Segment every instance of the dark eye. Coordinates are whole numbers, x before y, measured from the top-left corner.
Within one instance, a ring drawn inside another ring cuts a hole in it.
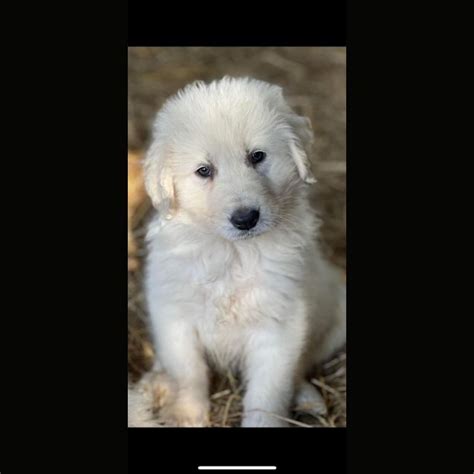
[[[253,164],[256,164],[261,162],[265,159],[266,155],[266,153],[262,151],[258,150],[250,153],[249,157],[249,161]]]
[[[212,171],[211,167],[207,166],[202,166],[195,172],[200,176],[206,178],[211,177],[212,175]]]

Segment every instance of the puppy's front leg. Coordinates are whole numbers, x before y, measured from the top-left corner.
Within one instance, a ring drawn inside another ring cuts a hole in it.
[[[246,357],[247,364],[245,373],[247,384],[244,400],[244,414],[242,427],[287,427],[288,423],[278,417],[287,417],[294,391],[294,382],[297,365],[299,358],[299,350],[294,343],[296,342],[289,334],[286,341],[284,331],[271,335],[263,334],[253,340]]]
[[[209,425],[209,404],[208,371],[203,352],[193,327],[186,321],[178,317],[167,320],[165,324],[160,325],[155,336],[157,344],[159,361],[176,384],[177,389],[172,400],[163,407],[160,417],[166,424],[174,426],[191,427],[203,427]]]

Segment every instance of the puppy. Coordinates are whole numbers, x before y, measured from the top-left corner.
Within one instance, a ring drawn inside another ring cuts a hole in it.
[[[162,367],[177,387],[171,401],[163,411],[166,423],[175,426],[207,426],[209,422],[209,367],[240,372],[245,385],[243,427],[287,427],[286,419],[293,402],[316,414],[324,410],[321,396],[305,378],[312,367],[327,358],[345,343],[345,287],[337,272],[322,258],[317,242],[319,224],[308,202],[308,185],[315,182],[307,155],[313,137],[309,120],[296,115],[286,103],[280,87],[252,79],[226,77],[208,84],[197,82],[186,87],[165,103],[155,120],[153,140],[145,160],[145,186],[158,213],[149,226],[145,289],[157,357],[157,369]]]

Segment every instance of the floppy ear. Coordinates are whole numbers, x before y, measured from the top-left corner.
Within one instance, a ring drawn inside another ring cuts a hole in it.
[[[314,139],[310,119],[306,117],[302,117],[291,112],[287,115],[287,119],[292,129],[294,135],[290,142],[290,151],[294,160],[300,177],[305,183],[312,184],[316,182],[316,180],[311,170],[311,164],[307,153],[309,152]]]
[[[290,148],[291,155],[296,165],[300,178],[305,182],[309,184],[315,183],[316,181],[311,170],[311,164],[308,157],[314,138],[310,119],[306,117],[298,116],[291,108],[286,101],[283,94],[283,89],[279,86],[272,86],[270,89],[270,100],[275,104],[277,109],[283,114],[286,122],[291,129]]]
[[[163,217],[167,219],[171,219],[176,211],[175,207],[176,203],[173,179],[172,173],[170,167],[166,165],[166,152],[162,144],[157,139],[151,146],[146,155],[144,164],[145,186],[148,193],[154,206]]]

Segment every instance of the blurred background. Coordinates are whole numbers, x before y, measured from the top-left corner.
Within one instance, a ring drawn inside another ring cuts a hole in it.
[[[149,143],[152,122],[155,114],[166,99],[188,83],[197,80],[209,81],[224,76],[249,76],[282,86],[288,102],[296,112],[311,119],[315,136],[312,156],[313,170],[318,182],[312,189],[312,202],[322,220],[321,245],[326,256],[344,272],[346,267],[346,239],[345,216],[346,188],[346,48],[316,47],[136,47],[128,49],[128,149],[140,156]],[[141,266],[129,273],[128,295],[129,339],[128,367],[130,380],[137,380],[150,366],[154,352],[147,333],[147,316],[144,308]],[[313,374],[312,382],[319,387],[329,407],[328,415],[317,419],[294,414],[294,426],[324,426],[329,427],[346,426],[346,398],[345,355],[343,351]],[[220,377],[213,381],[211,418],[214,426],[239,426],[242,386],[230,374],[226,377]],[[137,257],[140,264],[144,255],[143,239],[147,221],[152,211],[148,210],[134,220],[133,234],[137,248]]]

